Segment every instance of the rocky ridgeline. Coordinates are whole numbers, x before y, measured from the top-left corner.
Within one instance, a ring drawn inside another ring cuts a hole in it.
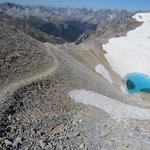
[[[11,3],[3,3],[1,4],[0,5],[0,12],[8,15],[14,18],[16,23],[16,24],[22,27],[22,23],[29,24],[30,26],[50,35],[61,38],[66,41],[69,42],[75,42],[75,41],[80,39],[80,42],[86,36],[90,33],[93,33],[96,29],[98,24],[99,25],[105,25],[109,24],[114,25],[118,24],[119,22],[126,21],[134,14],[133,12],[129,12],[125,10],[118,10],[102,9],[98,10],[82,8],[57,8],[41,6],[23,6]],[[48,38],[46,35],[42,34],[45,38],[43,39],[41,36],[41,34],[37,36],[35,32],[34,33],[34,37],[35,37],[39,37],[35,39],[40,39],[44,40]],[[34,30],[32,29],[33,31],[29,35],[33,35]],[[22,21],[21,23],[20,20]],[[24,32],[27,33],[29,32]]]
[[[119,22],[127,19],[133,15],[133,13],[125,10],[120,10],[102,9],[98,10],[82,8],[57,8],[41,6],[32,6],[34,7],[28,6],[23,6],[11,3],[2,3],[0,6],[0,12],[5,12],[10,15],[16,17],[20,17],[20,18],[33,16],[37,16],[45,20],[57,21],[74,20],[80,20],[84,22],[86,21],[87,22],[95,24],[99,24],[109,22]]]
[[[46,65],[49,63],[50,59],[45,51],[46,48],[39,42],[36,41],[32,38],[19,31],[15,28],[13,26],[9,25],[8,24],[7,20],[3,19],[3,16],[0,16],[1,20],[0,21],[0,50],[1,48],[0,55],[0,82],[1,88],[19,79],[23,79],[36,73],[40,71],[45,69],[46,71]]]

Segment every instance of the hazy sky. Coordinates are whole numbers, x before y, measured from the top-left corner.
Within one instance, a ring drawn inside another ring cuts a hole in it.
[[[110,8],[115,9],[113,8],[122,9],[136,10],[139,9],[146,9],[150,10],[150,0],[0,0],[0,2],[11,2],[26,5],[41,5],[52,6],[63,7],[67,6],[72,7],[80,7],[97,8]]]

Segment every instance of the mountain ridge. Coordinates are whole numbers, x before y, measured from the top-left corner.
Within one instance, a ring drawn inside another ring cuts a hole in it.
[[[19,20],[22,20],[28,23],[32,26],[38,29],[43,32],[59,37],[69,42],[74,42],[88,30],[91,30],[96,31],[97,26],[100,25],[105,25],[109,23],[113,25],[115,25],[120,22],[128,20],[135,13],[133,12],[129,12],[125,10],[119,10],[103,9],[97,10],[82,8],[59,8],[43,6],[26,6],[16,5],[13,3],[4,3],[0,4],[0,11],[1,13],[5,13]]]

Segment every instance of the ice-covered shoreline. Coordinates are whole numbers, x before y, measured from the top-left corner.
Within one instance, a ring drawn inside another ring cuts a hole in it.
[[[103,44],[103,49],[108,53],[104,55],[106,56],[105,57],[114,71],[118,74],[123,78],[126,74],[134,72],[137,72],[145,74],[150,76],[150,13],[139,13],[132,17],[135,19],[139,22],[143,22],[141,26],[127,33],[127,36],[123,37],[119,37],[110,39],[108,43],[104,45]]]

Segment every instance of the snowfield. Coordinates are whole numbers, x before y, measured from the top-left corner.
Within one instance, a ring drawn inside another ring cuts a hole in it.
[[[75,102],[80,103],[97,107],[103,110],[107,113],[114,119],[120,120],[125,119],[131,119],[146,120],[150,120],[150,109],[147,109],[134,106],[131,106],[127,104],[125,104],[116,100],[100,94],[95,93],[95,92],[83,90],[74,90],[69,92],[69,95]]]
[[[141,26],[127,33],[127,36],[123,37],[119,37],[111,39],[109,41],[107,44],[103,45],[103,49],[108,53],[104,55],[106,58],[113,70],[123,78],[123,77],[129,73],[137,72],[145,74],[150,76],[150,13],[139,13],[132,17],[134,18],[138,21],[143,23]]]
[[[112,84],[113,82],[111,76],[111,75],[107,69],[101,64],[98,64],[97,66],[96,64],[95,71],[102,76]]]

